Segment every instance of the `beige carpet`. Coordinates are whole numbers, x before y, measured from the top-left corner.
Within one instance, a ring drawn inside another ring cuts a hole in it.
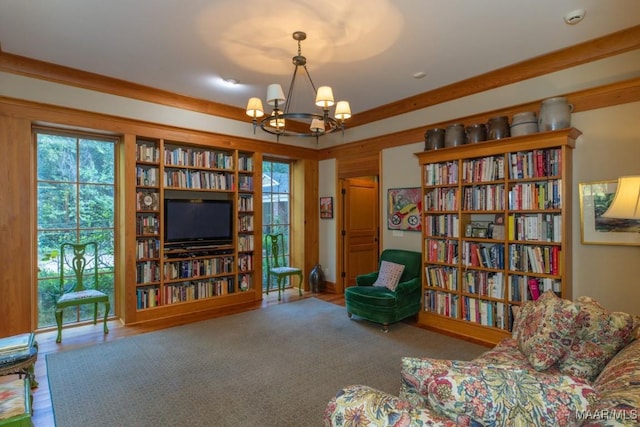
[[[399,393],[401,356],[425,356],[441,358],[472,359],[487,348],[400,323],[392,325],[388,334],[381,333],[379,326],[357,318],[349,320],[343,307],[312,298],[267,308],[204,321],[79,349],[47,355],[47,367],[56,424],[60,427],[87,426],[321,426],[324,407],[340,388],[350,384],[365,384],[395,394]]]

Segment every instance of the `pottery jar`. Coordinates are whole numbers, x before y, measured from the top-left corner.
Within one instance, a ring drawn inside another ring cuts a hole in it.
[[[535,112],[523,112],[514,114],[510,130],[511,136],[516,136],[532,134],[538,132],[538,123],[537,118]]]
[[[445,128],[434,128],[426,131],[425,136],[425,151],[439,149],[444,147],[445,133]]]
[[[540,131],[548,131],[561,129],[570,127],[571,121],[571,113],[573,110],[573,105],[568,103],[566,97],[554,97],[542,101],[542,103],[538,120],[538,126]]]
[[[463,145],[466,141],[465,128],[463,124],[453,124],[446,127],[445,138],[445,147],[455,147]]]
[[[508,118],[507,116],[499,116],[488,119],[488,123],[487,138],[490,140],[497,139],[506,138],[510,136],[510,130]]]
[[[487,139],[487,129],[485,123],[472,124],[474,125],[467,126],[466,131],[466,137],[467,143],[476,143],[484,141]]]

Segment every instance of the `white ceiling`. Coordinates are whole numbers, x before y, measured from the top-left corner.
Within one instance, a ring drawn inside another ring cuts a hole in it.
[[[279,83],[287,90],[293,69],[290,58],[297,53],[297,45],[290,35],[297,30],[305,31],[309,37],[302,44],[302,54],[307,57],[307,65],[316,86],[332,85],[336,99],[349,99],[354,114],[521,61],[640,24],[640,0],[313,0],[108,0],[1,0],[0,5],[0,46],[3,51],[124,80],[185,95],[244,108],[249,96],[264,97],[268,83]],[[562,17],[577,9],[586,9],[586,18],[577,25],[567,25]],[[234,86],[221,83],[223,78],[232,78],[240,83]],[[416,80],[412,75],[425,72],[425,77]]]

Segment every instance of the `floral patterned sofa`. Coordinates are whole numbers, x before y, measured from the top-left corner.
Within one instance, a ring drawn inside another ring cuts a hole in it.
[[[402,359],[400,395],[396,396],[362,385],[353,385],[340,390],[327,406],[324,415],[324,427],[405,426],[619,426],[640,425],[640,318],[622,312],[609,312],[591,298],[582,297],[574,302],[559,298],[547,291],[537,301],[525,303],[516,315],[512,336],[472,361],[443,360],[408,357]]]

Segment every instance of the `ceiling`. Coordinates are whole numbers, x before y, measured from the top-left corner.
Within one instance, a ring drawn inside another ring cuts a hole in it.
[[[336,99],[349,99],[354,114],[512,64],[640,24],[640,0],[528,0],[421,0],[276,0],[269,2],[254,0],[161,0],[145,1],[115,0],[1,0],[0,5],[0,48],[5,52],[66,66],[176,93],[244,108],[249,96],[264,98],[268,83],[280,83],[287,92],[293,69],[291,58],[298,52],[292,33],[300,29],[308,34],[302,44],[302,54],[307,57],[307,66],[316,86],[331,85]],[[574,25],[565,24],[563,16],[577,9],[586,10],[585,19]],[[235,79],[237,84],[227,84],[222,79]]]

